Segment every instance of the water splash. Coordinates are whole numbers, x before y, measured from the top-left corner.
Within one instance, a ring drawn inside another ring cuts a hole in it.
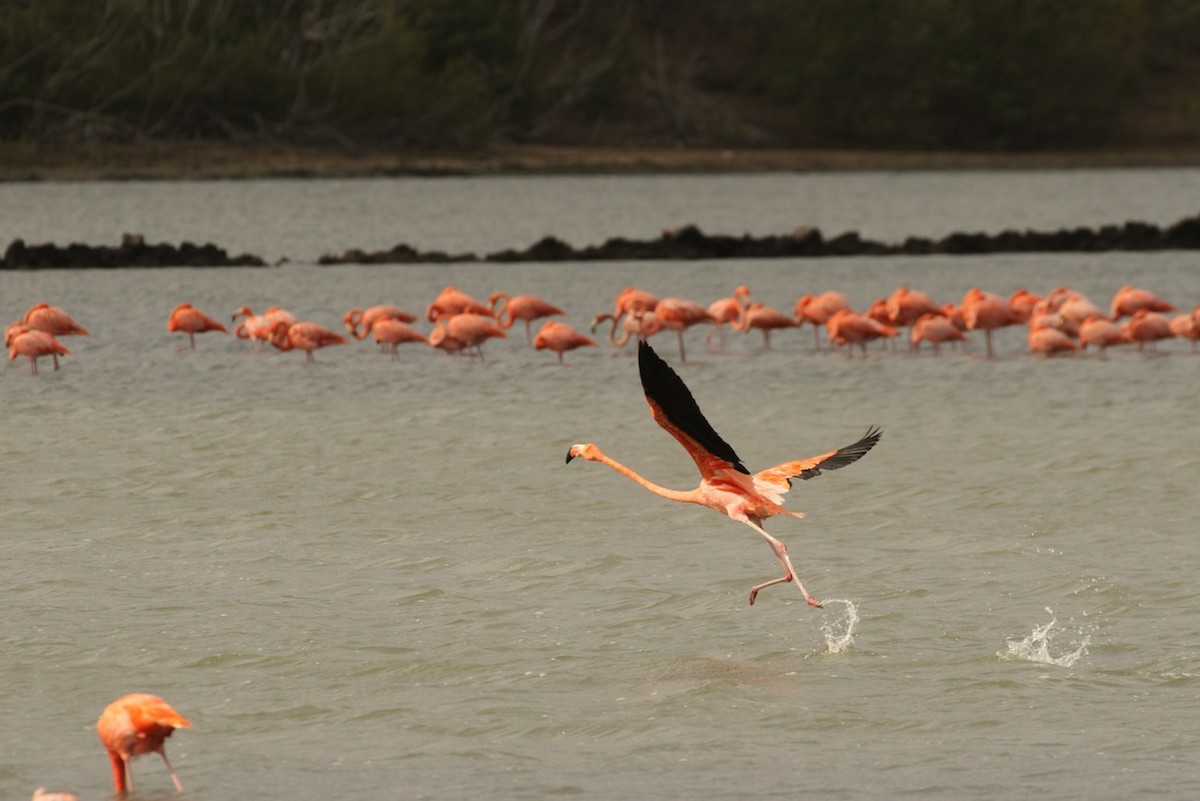
[[[1064,630],[1058,628],[1058,622],[1054,615],[1053,610],[1047,607],[1045,611],[1051,615],[1051,620],[1046,624],[1034,627],[1033,632],[1020,641],[1007,640],[1007,650],[997,653],[1000,658],[1027,661],[1064,667],[1071,667],[1086,653],[1091,637],[1084,628],[1076,628],[1074,632],[1066,632],[1075,636],[1076,640],[1069,645],[1074,650],[1065,650],[1056,655],[1052,650],[1055,641]]]
[[[827,646],[826,653],[833,654],[841,653],[851,648],[854,642],[854,635],[859,619],[856,605],[852,601],[844,599],[825,599],[823,602],[826,612],[821,624],[821,629]],[[839,613],[831,608],[831,604],[839,604],[844,606],[843,610]]]

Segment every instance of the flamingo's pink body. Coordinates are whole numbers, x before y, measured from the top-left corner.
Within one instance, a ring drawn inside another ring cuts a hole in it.
[[[482,345],[489,338],[507,338],[506,333],[499,327],[491,316],[484,314],[464,313],[446,317],[439,317],[437,328],[444,327],[448,337],[461,343],[467,348],[474,348],[479,357],[483,358]]]
[[[177,306],[170,314],[167,325],[167,331],[170,333],[182,331],[188,333],[191,350],[195,348],[194,334],[212,331],[227,332],[226,327],[190,304],[185,302]]]
[[[22,322],[31,328],[58,336],[77,335],[84,336],[89,335],[88,330],[78,324],[65,312],[44,302],[40,302],[29,308],[22,317]]]
[[[30,361],[31,374],[37,375],[37,359],[44,356],[52,356],[55,370],[59,369],[57,358],[60,355],[70,355],[70,351],[57,340],[54,335],[48,332],[34,329],[22,323],[14,323],[6,329],[5,342],[9,347],[9,357],[10,361],[19,356],[26,356]]]
[[[1028,343],[1030,352],[1046,355],[1051,355],[1062,352],[1073,352],[1079,350],[1079,346],[1073,337],[1064,331],[1046,324],[1046,320],[1055,315],[1042,315],[1031,318],[1028,334]]]
[[[711,324],[716,322],[715,318],[708,312],[707,308],[695,301],[677,297],[667,297],[659,300],[653,310],[654,315],[664,328],[675,331],[678,336],[681,361],[687,361],[684,343],[684,332],[690,327],[701,324]],[[638,307],[638,311],[649,311]]]
[[[598,343],[579,332],[568,324],[553,320],[547,320],[534,338],[534,347],[538,350],[549,349],[557,354],[559,365],[564,363],[563,356],[564,352],[582,347],[596,347]]]
[[[316,349],[334,345],[348,344],[347,337],[313,322],[300,322],[289,324],[285,321],[280,321],[272,329],[270,342],[279,350],[288,351],[295,349],[302,350],[306,353],[306,363],[313,363],[315,359],[313,353]]]
[[[799,326],[808,323],[813,324],[815,348],[820,350],[820,329],[827,324],[829,318],[839,311],[850,311],[850,304],[841,292],[830,290],[817,295],[805,294],[796,301],[793,307],[793,316]]]
[[[636,311],[624,312],[618,317],[605,313],[598,314],[593,318],[590,331],[594,334],[602,322],[608,321],[612,323],[608,337],[610,343],[616,347],[624,347],[631,338],[645,339],[661,331],[663,327],[653,311]],[[619,325],[622,332],[619,338],[616,332]]]
[[[1175,311],[1175,306],[1150,291],[1127,285],[1120,288],[1114,295],[1111,305],[1112,320],[1117,320],[1123,317],[1132,316],[1138,311],[1143,310],[1160,313]]]
[[[1168,320],[1168,328],[1176,337],[1190,341],[1192,350],[1195,351],[1200,340],[1200,315],[1194,313],[1176,315]]]
[[[1139,350],[1144,349],[1147,344],[1153,349],[1159,340],[1168,339],[1174,336],[1167,320],[1161,313],[1150,311],[1143,308],[1135,312],[1129,320],[1124,323],[1122,330],[1129,341],[1137,343]]]
[[[622,314],[633,311],[637,307],[649,312],[654,311],[659,299],[650,292],[631,286],[627,286],[618,293],[614,301],[613,318],[619,318]]]
[[[781,329],[799,327],[795,319],[774,308],[759,302],[754,302],[745,308],[743,314],[741,322],[733,328],[744,333],[755,328],[763,333],[763,349],[771,349],[770,336],[772,331]]]
[[[1010,309],[1014,314],[1018,323],[1026,323],[1032,315],[1034,307],[1041,299],[1040,297],[1023,289],[1019,289],[1010,296],[1008,303]]]
[[[1105,357],[1107,348],[1130,342],[1120,326],[1102,315],[1085,319],[1079,326],[1079,343],[1082,350],[1090,346],[1095,347],[1100,351],[1101,357]]]
[[[244,320],[236,326],[234,333],[239,339],[250,339],[257,343],[264,343],[270,340],[273,329],[281,322],[292,324],[299,321],[290,311],[277,307],[270,307],[261,315],[256,315],[246,306],[241,306],[232,316],[231,320],[236,322],[239,316],[244,316]]]
[[[565,315],[564,311],[541,298],[533,295],[521,294],[511,296],[503,292],[494,292],[489,297],[489,306],[498,324],[505,329],[511,328],[517,319],[524,321],[528,342],[532,345],[531,323],[535,320],[548,317]]]
[[[433,322],[442,317],[449,317],[461,314],[483,315],[490,316],[491,310],[475,298],[463,292],[452,286],[446,286],[426,309],[426,317],[428,321]]]
[[[836,346],[859,346],[865,358],[867,344],[875,339],[896,337],[900,334],[895,327],[884,324],[872,317],[846,310],[833,314],[826,323],[828,340]],[[848,352],[852,354],[852,349]]]
[[[375,341],[389,350],[392,360],[399,360],[398,347],[402,343],[417,342],[428,343],[428,339],[414,329],[406,322],[393,317],[382,317],[373,321],[369,329],[374,336]]]
[[[997,295],[976,287],[969,290],[965,295],[962,302],[963,317],[968,330],[984,330],[985,336],[987,358],[995,358],[992,332],[997,329],[1022,322],[1018,313],[1014,311],[1008,301]]]
[[[348,332],[356,339],[360,340],[366,338],[371,332],[373,323],[381,319],[392,319],[407,323],[413,323],[418,319],[417,315],[390,304],[382,304],[370,307],[364,311],[356,308],[349,311],[343,318],[343,322]]]
[[[97,722],[97,732],[110,758],[116,794],[121,794],[134,787],[129,762],[134,757],[150,753],[160,753],[178,793],[183,791],[182,785],[166,757],[164,746],[165,740],[178,728],[188,728],[191,724],[161,698],[150,694],[135,693],[123,696],[106,707]]]
[[[928,313],[917,320],[913,325],[910,332],[911,344],[918,346],[922,341],[930,344],[935,355],[939,353],[941,343],[966,340],[966,336],[954,324],[952,320],[941,314]]]

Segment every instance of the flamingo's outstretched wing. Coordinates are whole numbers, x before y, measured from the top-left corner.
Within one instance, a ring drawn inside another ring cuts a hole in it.
[[[780,495],[787,492],[793,478],[808,479],[820,475],[822,471],[836,469],[849,465],[864,456],[880,439],[882,432],[878,427],[871,427],[863,437],[852,444],[818,456],[802,460],[789,462],[758,472],[753,476],[757,485],[764,485]]]
[[[655,421],[678,441],[692,457],[704,478],[709,478],[718,471],[731,469],[749,476],[736,453],[715,431],[704,417],[689,390],[680,378],[655,352],[646,341],[639,342],[638,358],[641,381]]]

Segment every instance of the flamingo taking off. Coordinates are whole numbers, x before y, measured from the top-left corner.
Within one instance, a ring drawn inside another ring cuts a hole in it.
[[[538,350],[548,349],[553,351],[557,354],[559,364],[564,364],[563,355],[565,351],[572,350],[582,347],[596,347],[597,343],[579,332],[571,326],[555,320],[547,320],[534,338],[534,347]]]
[[[190,723],[161,698],[150,694],[134,693],[118,698],[104,709],[97,723],[97,733],[110,758],[112,768],[115,792],[120,794],[133,789],[132,773],[129,763],[133,757],[155,752],[160,753],[178,793],[183,791],[183,787],[165,754],[164,745],[166,738],[170,737],[176,728],[190,728]]]
[[[313,352],[316,349],[333,345],[347,344],[348,340],[345,336],[312,322],[299,322],[290,324],[282,319],[271,330],[270,342],[281,351],[299,349],[306,352],[306,363],[315,363]]]
[[[211,331],[227,332],[226,327],[186,302],[177,306],[170,314],[166,328],[169,333],[182,331],[188,333],[191,350],[195,349],[194,337],[196,333]]]
[[[820,602],[806,591],[796,574],[785,545],[764,530],[763,521],[775,515],[802,517],[804,513],[789,511],[781,505],[793,478],[807,479],[820,475],[822,471],[840,468],[857,461],[877,443],[883,432],[872,426],[861,439],[851,445],[812,458],[786,463],[752,474],[743,465],[736,453],[715,431],[703,416],[692,395],[678,376],[643,339],[639,344],[638,360],[641,382],[654,419],[686,449],[700,471],[701,481],[696,489],[688,491],[673,490],[657,485],[603,453],[594,443],[570,445],[566,458],[567,463],[576,457],[605,464],[650,491],[670,500],[705,506],[748,526],[765,538],[785,572],[785,576],[753,586],[748,595],[752,606],[760,589],[793,580],[809,605],[820,607]]]
[[[532,320],[558,315],[565,315],[564,311],[537,296],[522,294],[512,296],[504,292],[493,292],[489,297],[489,307],[501,328],[508,329],[519,319],[524,321],[527,335],[527,342],[533,346],[531,327]]]

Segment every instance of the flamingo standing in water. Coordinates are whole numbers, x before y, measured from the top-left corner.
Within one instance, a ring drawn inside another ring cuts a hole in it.
[[[716,323],[715,319],[704,306],[694,301],[676,297],[669,297],[658,300],[653,310],[654,316],[664,328],[676,331],[678,337],[681,361],[686,363],[686,355],[684,343],[684,331],[695,325]],[[635,312],[643,312],[650,311],[640,306],[635,306]]]
[[[547,320],[534,338],[534,347],[538,350],[548,349],[557,353],[559,365],[564,364],[563,355],[565,351],[572,350],[582,347],[596,347],[598,343],[579,332],[571,326],[555,320]]]
[[[840,292],[831,290],[817,295],[806,294],[797,300],[793,307],[793,316],[798,326],[802,326],[806,322],[813,324],[815,349],[820,350],[820,328],[826,324],[831,316],[839,311],[850,310],[850,306],[844,295]]]
[[[692,395],[677,375],[644,340],[639,343],[638,359],[641,382],[654,419],[686,449],[702,475],[699,487],[690,491],[677,491],[657,485],[605,454],[593,443],[571,445],[565,458],[568,463],[576,457],[605,464],[650,491],[670,500],[705,506],[749,527],[765,538],[785,572],[785,576],[750,587],[749,601],[752,606],[760,589],[794,580],[809,606],[821,607],[820,602],[806,591],[797,576],[785,545],[765,531],[763,521],[775,515],[802,517],[804,513],[789,511],[781,505],[793,478],[810,479],[825,470],[841,468],[861,458],[878,442],[882,432],[874,426],[854,444],[812,458],[789,462],[752,474],[743,465],[736,453],[715,431],[703,416]]]
[[[899,333],[896,328],[878,321],[875,317],[846,310],[841,310],[832,315],[826,323],[828,340],[835,346],[858,345],[861,349],[865,359],[867,355],[867,343],[876,339],[896,337]],[[848,357],[852,357],[853,350],[851,346],[847,351]]]
[[[1175,306],[1150,291],[1136,288],[1130,285],[1123,285],[1114,295],[1111,305],[1111,319],[1117,320],[1125,316],[1132,316],[1138,311],[1144,309],[1148,311],[1161,313],[1175,311]]]
[[[664,328],[652,311],[636,311],[623,312],[618,316],[614,316],[608,313],[599,313],[592,320],[590,331],[594,334],[602,322],[611,320],[611,327],[608,336],[609,343],[618,348],[625,346],[632,337],[644,339],[657,333]],[[619,338],[616,332],[619,324],[623,332]]]
[[[195,349],[194,337],[196,333],[211,331],[227,332],[226,327],[186,302],[177,306],[170,314],[166,328],[169,333],[181,331],[188,333],[191,350]]]
[[[37,359],[48,355],[52,357],[55,371],[59,369],[58,355],[70,355],[70,351],[57,340],[53,334],[44,331],[33,329],[22,323],[12,323],[5,330],[5,344],[10,347],[9,356],[10,361],[21,355],[28,357],[30,361],[31,375],[38,375]]]
[[[438,317],[435,332],[439,329],[444,330],[447,339],[459,342],[467,349],[473,348],[482,362],[483,358],[482,344],[489,338],[507,338],[506,333],[496,325],[494,318],[486,314],[464,313]],[[437,347],[441,347],[435,343],[431,334],[430,343]]]
[[[714,334],[719,335],[721,348],[723,349],[725,340],[724,330],[727,323],[736,330],[736,326],[740,321],[750,294],[748,287],[744,285],[738,285],[731,296],[717,299],[708,305],[707,311],[714,320],[714,326],[706,335],[705,340],[709,345]]]
[[[89,336],[88,330],[78,324],[63,310],[42,301],[27,309],[21,321],[32,329],[46,332],[57,336],[72,335]]]
[[[965,341],[966,337],[948,316],[941,314],[928,313],[917,319],[910,330],[910,342],[919,351],[920,342],[927,342],[931,344],[934,356],[939,355],[941,344],[946,342]]]
[[[531,327],[532,320],[558,315],[565,315],[564,311],[537,296],[521,294],[512,296],[504,292],[493,292],[489,297],[489,309],[502,329],[509,329],[519,319],[524,321],[527,335],[527,342],[533,346]]]
[[[364,331],[364,336],[368,333],[373,334],[375,341],[390,352],[393,361],[399,361],[398,345],[409,342],[422,342],[428,344],[428,339],[411,327],[408,323],[393,317],[383,317],[373,320],[370,327]]]
[[[733,326],[734,329],[746,334],[750,329],[759,329],[763,335],[763,350],[771,349],[770,336],[772,330],[798,327],[795,319],[774,308],[759,302],[755,302],[748,305],[744,310],[740,323]]]
[[[432,323],[441,317],[447,317],[459,314],[491,315],[491,310],[486,306],[476,299],[452,286],[446,286],[426,309],[426,319]]]
[[[387,318],[398,320],[405,323],[412,323],[419,319],[416,315],[390,304],[383,304],[370,307],[364,311],[356,308],[349,311],[343,318],[343,322],[348,332],[356,339],[361,340],[367,337],[371,331],[372,325],[376,320]]]
[[[282,320],[271,329],[270,342],[281,351],[299,349],[306,352],[306,363],[310,364],[315,362],[313,350],[327,346],[347,344],[348,340],[345,336],[312,322],[299,322],[290,324]]]
[[[961,304],[964,320],[969,330],[985,330],[986,351],[987,358],[992,359],[996,357],[993,342],[993,331],[999,328],[1017,324],[1022,321],[1018,313],[1014,311],[1007,299],[973,286],[965,295]]]
[[[291,312],[279,307],[270,307],[261,315],[255,315],[247,306],[243,305],[231,316],[231,322],[236,322],[239,317],[244,317],[244,321],[236,326],[234,333],[239,339],[250,339],[258,344],[264,343],[270,340],[272,330],[281,320],[291,324],[299,321]]]
[[[133,789],[132,773],[129,763],[133,757],[156,752],[162,757],[177,791],[183,793],[183,787],[165,754],[164,745],[166,738],[170,737],[176,728],[190,728],[190,723],[161,698],[150,694],[132,693],[117,699],[106,707],[97,722],[97,732],[110,757],[116,794],[121,794]]]

